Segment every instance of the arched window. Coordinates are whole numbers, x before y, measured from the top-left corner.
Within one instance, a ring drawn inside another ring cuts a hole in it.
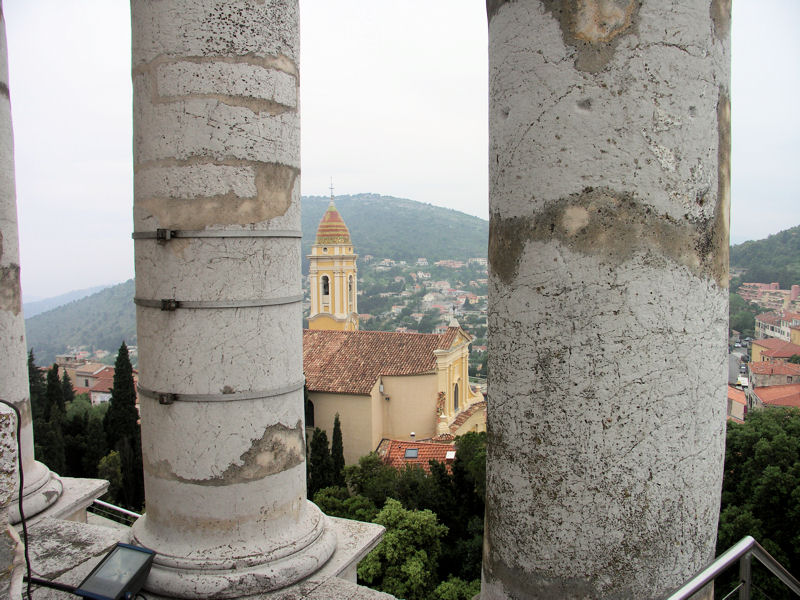
[[[305,421],[306,427],[315,427],[314,416],[314,406],[311,400],[307,399],[305,402]]]
[[[457,382],[454,386],[454,393],[453,391],[454,399],[454,410],[458,411],[459,405],[459,390]]]
[[[322,280],[321,278],[322,286],[322,295],[325,296],[329,295],[330,293],[329,277],[327,275],[323,275]]]

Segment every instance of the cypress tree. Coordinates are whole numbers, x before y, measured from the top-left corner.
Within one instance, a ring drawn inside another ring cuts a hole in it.
[[[45,392],[46,388],[45,379],[41,370],[36,366],[33,348],[28,353],[28,365],[29,387],[32,415],[34,422],[34,430],[36,430],[36,424],[43,419],[46,411],[45,406]]]
[[[116,360],[110,403],[104,419],[104,426],[107,444],[118,452],[122,469],[123,489],[120,493],[120,501],[132,510],[141,510],[144,497],[144,489],[141,450],[141,440],[138,422],[139,415],[136,406],[136,394],[132,369],[126,344],[122,342]]]
[[[345,486],[344,471],[345,462],[343,454],[343,442],[339,414],[336,413],[334,421],[331,444],[332,474],[332,485],[339,486]]]
[[[65,412],[65,405],[62,386],[58,374],[58,368],[57,364],[53,364],[50,370],[47,372],[45,396],[46,400],[44,417],[49,420],[54,407],[58,407],[63,416]]]
[[[73,401],[75,397],[74,391],[73,387],[72,382],[66,370],[65,370],[62,377],[61,382],[62,390],[62,394],[65,405]]]
[[[311,441],[309,457],[307,464],[307,496],[313,498],[314,494],[321,489],[332,485],[332,476],[333,466],[328,443],[327,434],[319,428],[315,428]]]

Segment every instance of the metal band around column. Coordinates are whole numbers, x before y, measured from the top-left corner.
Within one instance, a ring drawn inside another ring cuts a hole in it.
[[[154,231],[132,232],[132,239],[136,240],[145,239],[154,239],[160,242],[165,242],[175,238],[291,238],[302,238],[302,232],[297,230],[182,230],[162,229],[160,228]]]
[[[184,301],[173,299],[150,299],[134,298],[134,303],[139,306],[154,308],[158,308],[163,311],[174,311],[178,309],[214,309],[237,308],[248,308],[290,304],[302,301],[303,294],[267,299],[242,300],[236,301],[232,300],[212,301]]]
[[[160,404],[168,405],[177,402],[193,402],[197,403],[230,402],[273,398],[279,396],[302,389],[305,382],[304,378],[281,387],[269,390],[210,394],[183,394],[164,392],[159,392],[137,385],[137,389],[140,394],[158,400]]]

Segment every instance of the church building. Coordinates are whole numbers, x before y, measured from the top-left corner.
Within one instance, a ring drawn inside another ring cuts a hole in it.
[[[467,432],[485,430],[486,403],[481,392],[470,387],[468,375],[469,345],[473,338],[453,319],[445,332],[438,334],[406,333],[358,330],[356,257],[348,229],[332,200],[317,230],[316,241],[309,256],[310,266],[311,305],[308,328],[303,334],[303,364],[310,401],[307,406],[306,426],[310,432],[316,426],[326,431],[330,440],[335,414],[340,414],[346,463],[353,464],[360,457],[376,449],[382,440],[424,440],[438,437],[448,439]]]

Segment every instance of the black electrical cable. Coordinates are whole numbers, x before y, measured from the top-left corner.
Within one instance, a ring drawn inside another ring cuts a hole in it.
[[[34,583],[41,586],[50,588],[71,593],[75,593],[76,587],[74,586],[63,584],[58,582],[40,578],[34,577],[27,577],[24,579],[30,583]]]
[[[18,507],[22,526],[24,547],[24,555],[26,564],[27,576],[27,595],[29,600],[31,599],[31,566],[28,548],[28,535],[26,521],[24,513],[23,504],[24,477],[21,450],[21,414],[18,408],[13,404],[4,400],[0,399],[0,403],[4,404],[12,409],[16,416],[16,420],[17,456],[18,460],[19,482]]]

